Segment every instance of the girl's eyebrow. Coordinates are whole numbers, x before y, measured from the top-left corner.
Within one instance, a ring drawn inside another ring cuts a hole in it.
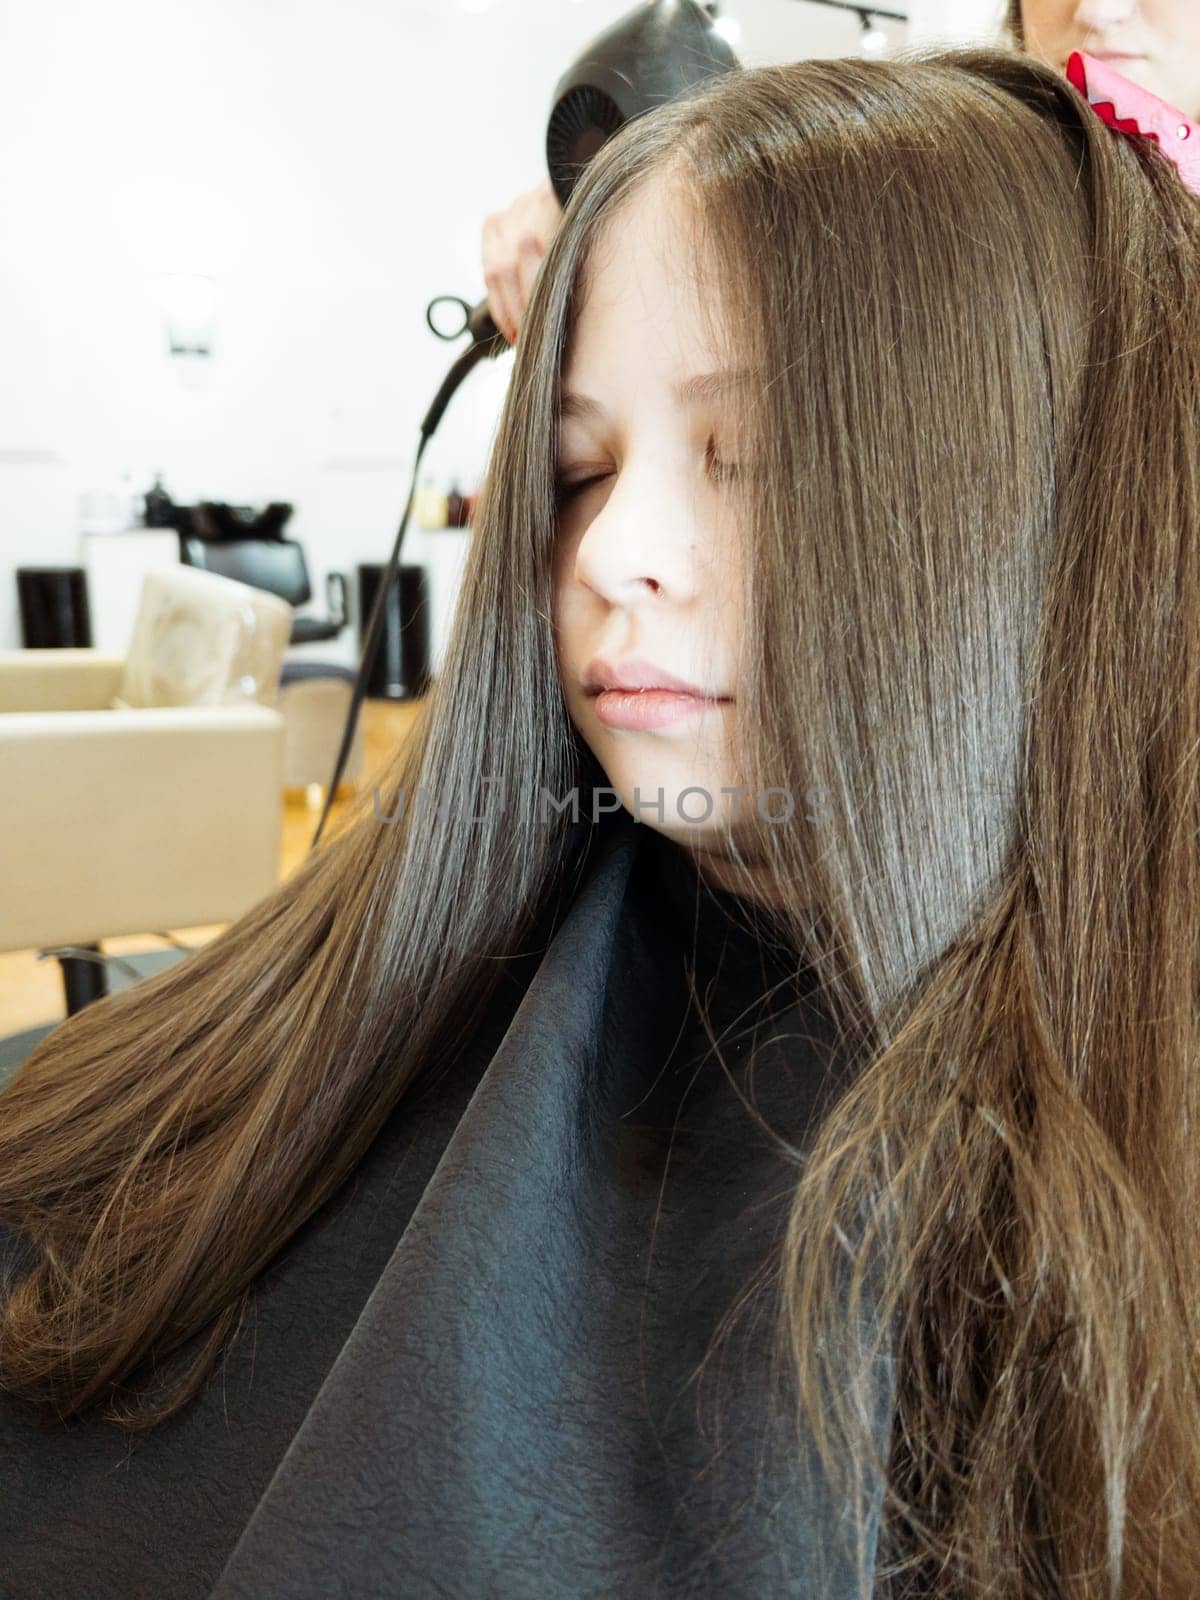
[[[675,384],[672,390],[680,407],[713,400],[724,391],[751,380],[755,374],[749,369],[726,369],[704,374],[693,375]],[[563,418],[573,417],[583,420],[606,420],[607,410],[592,397],[572,392],[563,392],[560,401],[560,412]]]

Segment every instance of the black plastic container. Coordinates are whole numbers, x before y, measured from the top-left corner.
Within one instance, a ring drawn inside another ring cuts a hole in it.
[[[426,692],[430,683],[430,610],[428,573],[423,565],[400,565],[386,600],[381,632],[364,692],[368,697],[398,700],[416,699]],[[360,659],[384,568],[383,564],[358,564],[358,638]]]
[[[17,567],[16,573],[22,640],[24,648],[77,647],[92,647],[92,637],[86,571],[80,566]]]

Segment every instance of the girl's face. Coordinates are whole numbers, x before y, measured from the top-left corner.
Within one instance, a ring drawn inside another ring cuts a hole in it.
[[[686,267],[693,254],[684,231],[685,217],[674,192],[661,177],[641,188],[598,243],[563,370],[559,461],[560,503],[554,570],[554,625],[560,675],[570,716],[626,808],[640,822],[696,845],[732,812],[731,736],[739,707],[735,668],[742,618],[735,522],[739,457],[731,432],[736,393],[711,377],[721,364],[700,337]],[[639,668],[658,669],[698,691],[694,696],[648,692],[596,694],[604,674]]]
[[[1191,119],[1200,118],[1200,0],[1022,0],[1021,14],[1026,48],[1062,72],[1073,49],[1108,58],[1114,70],[1172,104]]]

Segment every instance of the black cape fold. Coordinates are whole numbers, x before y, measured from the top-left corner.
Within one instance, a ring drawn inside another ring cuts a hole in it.
[[[332,1600],[336,1597],[573,1600],[602,1596],[845,1599],[858,1595],[848,1518],[787,1415],[768,1367],[777,1282],[769,1270],[796,1174],[775,1141],[800,1149],[841,1080],[817,985],[743,929],[737,897],[697,888],[679,849],[623,812],[593,828],[578,886],[543,954],[514,966],[479,1032],[432,1087],[403,1099],[349,1182],[297,1234],[256,1285],[255,1308],[208,1385],[166,1425],[130,1438],[104,1422],[48,1425],[28,1406],[0,1394],[0,1597],[5,1600]],[[885,1454],[894,1398],[887,1354],[875,1363],[872,1426]],[[706,994],[726,1065],[705,1052],[686,972]],[[876,1562],[880,1494],[870,1484],[865,1571]],[[867,1313],[846,1331],[846,1360],[875,1334]],[[20,1263],[22,1241],[0,1229],[0,1264]],[[776,986],[769,1002],[752,1006],[765,981]]]

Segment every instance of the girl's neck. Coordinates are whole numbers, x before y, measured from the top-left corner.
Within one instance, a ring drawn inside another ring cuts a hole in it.
[[[738,863],[714,849],[691,845],[683,853],[702,882],[713,888],[768,907],[777,908],[785,904],[767,864],[761,860],[748,858]]]

